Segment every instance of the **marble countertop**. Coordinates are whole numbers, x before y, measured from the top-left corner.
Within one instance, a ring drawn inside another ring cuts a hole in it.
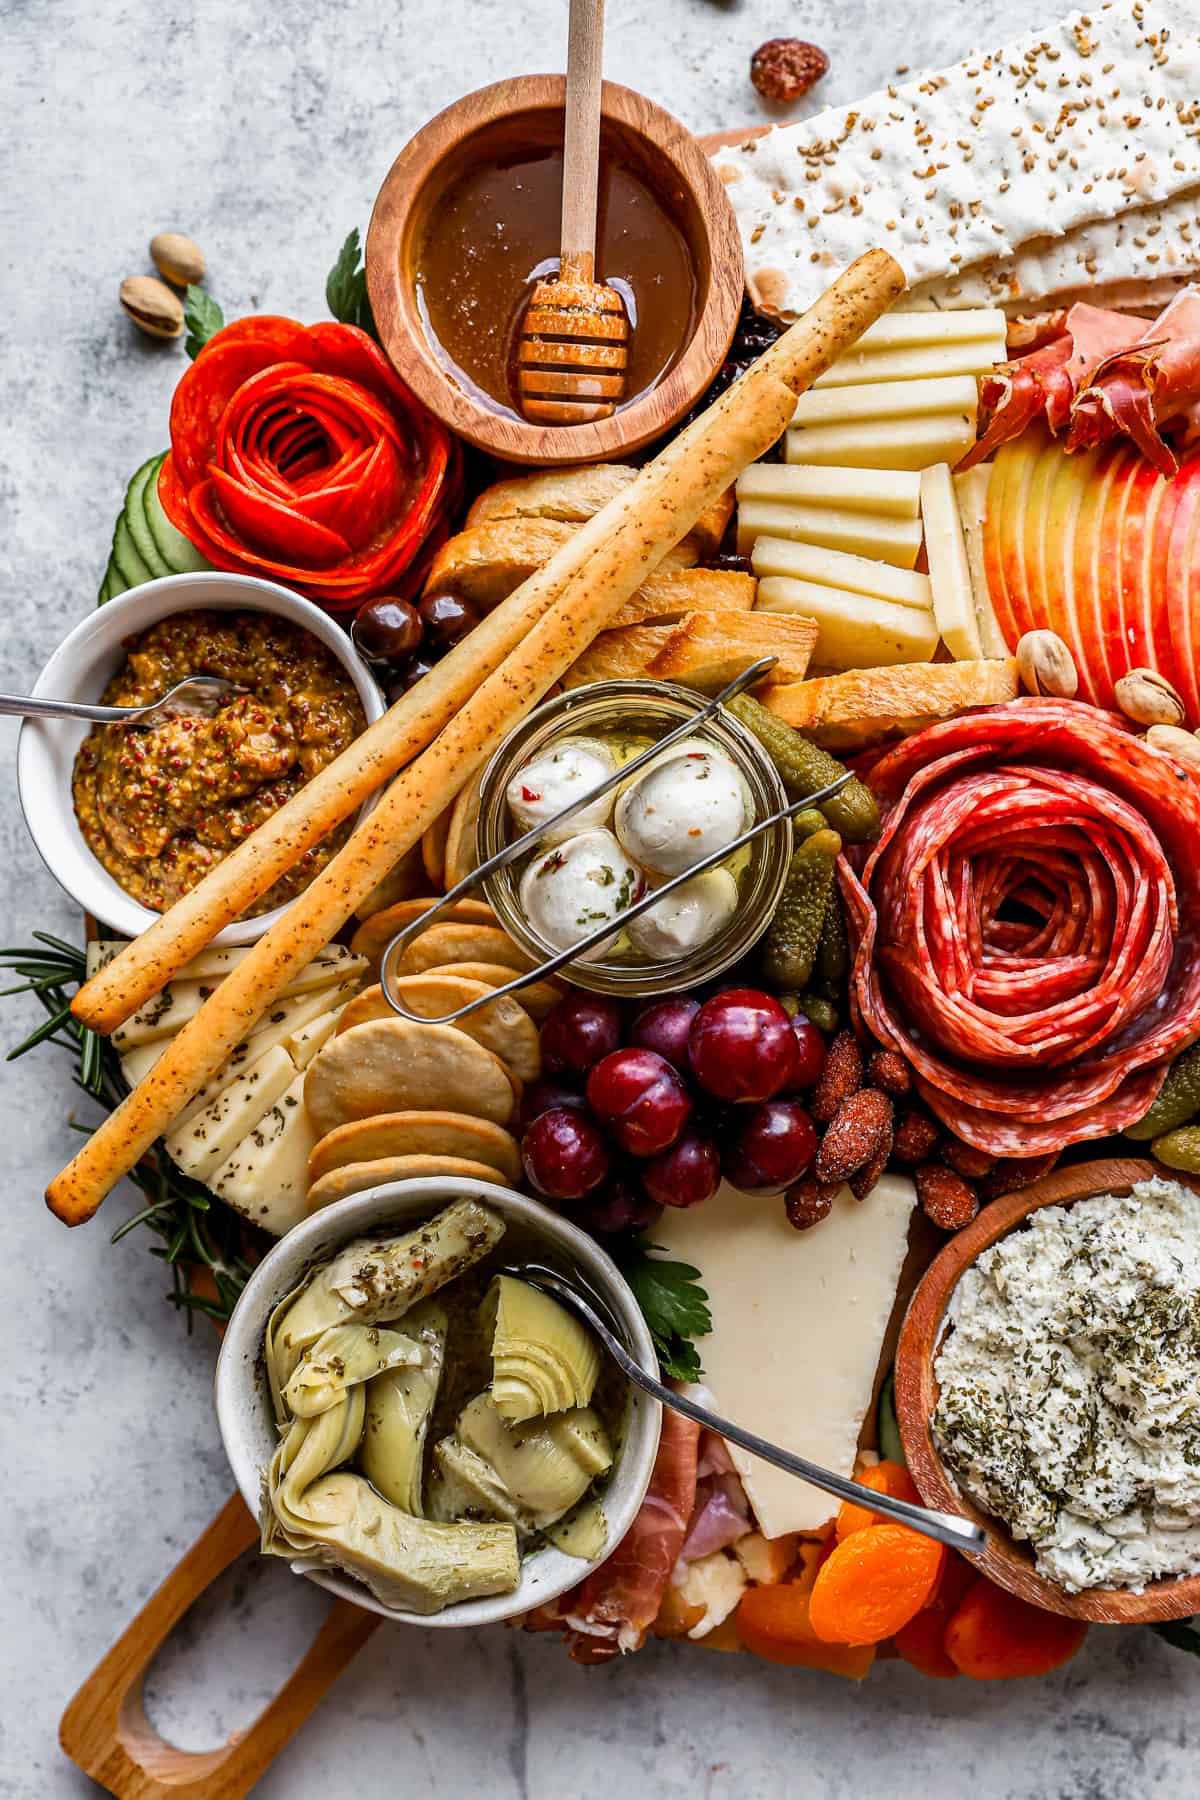
[[[138,338],[115,305],[119,279],[144,268],[145,243],[156,229],[183,228],[207,249],[211,287],[231,316],[254,309],[320,316],[325,272],[350,225],[365,225],[379,180],[408,134],[461,91],[507,74],[562,66],[566,0],[392,0],[387,6],[293,0],[249,7],[240,0],[0,0],[0,562],[2,686],[24,690],[70,624],[92,605],[125,478],[165,441],[167,405],[182,353]],[[870,1794],[1144,1800],[1188,1791],[1199,1747],[1196,1664],[1147,1633],[1095,1630],[1080,1657],[1051,1680],[990,1686],[928,1682],[897,1662],[879,1667],[865,1686],[664,1645],[602,1672],[570,1666],[557,1643],[494,1629],[477,1635],[383,1629],[258,1788],[265,1800],[389,1800],[397,1792],[529,1800],[609,1794],[857,1799]],[[40,1192],[71,1152],[77,1095],[60,1056],[43,1050],[2,1071],[6,1233],[0,1268],[6,1567],[0,1611],[0,1797],[60,1800],[99,1791],[60,1755],[56,1724],[67,1698],[231,1491],[210,1400],[215,1338],[202,1320],[189,1341],[142,1231],[111,1247],[108,1234],[136,1204],[126,1188],[94,1223],[70,1236],[44,1211]],[[767,117],[746,76],[750,53],[765,36],[795,33],[823,44],[833,63],[820,99],[849,100],[906,66],[934,66],[1043,18],[1054,0],[969,0],[924,10],[846,0],[611,0],[607,69],[703,130]],[[249,1559],[183,1625],[154,1669],[147,1699],[153,1721],[185,1748],[209,1748],[255,1715],[304,1648],[326,1602],[281,1567]],[[5,787],[0,798],[0,878],[5,942],[23,942],[35,926],[75,935],[79,921],[30,848],[10,775],[15,731],[4,720]],[[12,1042],[41,1017],[25,1000],[6,1002],[1,1041]]]

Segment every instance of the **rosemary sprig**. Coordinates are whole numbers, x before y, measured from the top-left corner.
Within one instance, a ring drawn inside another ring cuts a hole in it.
[[[186,1315],[190,1332],[195,1313],[203,1313],[219,1321],[227,1319],[251,1271],[254,1232],[203,1184],[183,1174],[169,1159],[160,1140],[129,1174],[146,1203],[112,1233],[113,1244],[143,1225],[159,1240],[150,1251],[171,1269],[172,1289],[167,1298]],[[70,1012],[71,997],[87,976],[85,950],[39,930],[31,946],[0,948],[0,968],[20,977],[15,985],[0,990],[0,997],[30,992],[37,998],[47,1017],[6,1055],[9,1062],[46,1043],[68,1052],[73,1060],[75,1085],[107,1111],[113,1111],[129,1091],[113,1044],[81,1024]],[[74,1128],[88,1133],[94,1127],[72,1120]]]

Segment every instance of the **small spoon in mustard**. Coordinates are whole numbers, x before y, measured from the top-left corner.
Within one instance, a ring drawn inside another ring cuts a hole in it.
[[[141,706],[117,706],[58,700],[39,697],[0,694],[0,715],[83,720],[98,723],[124,723],[147,727],[163,717],[187,714],[211,718],[227,700],[246,691],[225,679],[203,675],[185,678],[154,702]]]

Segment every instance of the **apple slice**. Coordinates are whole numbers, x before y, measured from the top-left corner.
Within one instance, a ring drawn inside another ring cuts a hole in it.
[[[1161,671],[1182,694],[1181,678],[1171,637],[1168,586],[1170,547],[1176,515],[1188,491],[1188,484],[1182,470],[1176,479],[1162,482],[1162,493],[1156,511],[1153,529],[1147,539],[1147,551],[1143,573],[1144,591],[1150,643],[1151,665]]]
[[[1128,463],[1115,477],[1109,488],[1100,525],[1098,611],[1097,619],[1104,670],[1099,703],[1108,708],[1115,708],[1114,683],[1133,666],[1124,599],[1125,571],[1122,559],[1122,546],[1132,503],[1146,464],[1140,453],[1132,452]]]
[[[997,463],[1008,453],[1008,467],[1002,490],[995,502],[1003,583],[1007,602],[1008,621],[1001,620],[1007,638],[1011,626],[1011,641],[1014,645],[1032,624],[1028,606],[1028,580],[1025,567],[1026,520],[1029,496],[1044,446],[1052,442],[1047,432],[1031,430],[1001,449]],[[989,528],[991,521],[993,502],[989,493]]]
[[[1167,595],[1169,632],[1174,656],[1176,682],[1187,709],[1189,727],[1200,725],[1200,628],[1200,457],[1185,464],[1174,478],[1174,485],[1180,486],[1166,562],[1165,582]]]
[[[1032,614],[1038,622],[1058,634],[1070,648],[1078,670],[1085,660],[1085,635],[1072,577],[1075,534],[1096,455],[1069,456],[1056,444],[1053,473],[1046,479],[1040,466],[1031,495],[1031,508],[1039,493],[1043,498],[1040,536],[1035,536],[1027,561],[1030,572],[1030,598]]]
[[[1120,555],[1120,643],[1126,667],[1112,669],[1114,680],[1131,668],[1158,667],[1154,652],[1149,563],[1157,512],[1168,484],[1148,459],[1140,460],[1126,489],[1121,530]]]
[[[1041,581],[1044,536],[1051,492],[1064,460],[1057,443],[1043,431],[1032,437],[1037,449],[1024,497],[1024,503],[1019,524],[1014,526],[1015,539],[1013,572],[1010,578],[1014,617],[1019,636],[1030,630],[1046,626],[1047,620]]]
[[[987,593],[998,627],[1009,649],[1015,648],[1012,611],[1005,578],[1001,541],[1001,520],[1006,515],[1009,470],[1016,466],[1009,445],[1004,445],[990,466],[990,477],[980,525],[981,556]]]
[[[1086,687],[1086,695],[1094,704],[1111,707],[1113,698],[1109,640],[1114,616],[1119,624],[1118,578],[1112,563],[1119,547],[1119,533],[1114,537],[1109,521],[1116,494],[1118,507],[1121,491],[1132,475],[1137,458],[1126,445],[1102,452],[1076,528],[1076,590],[1081,622],[1085,669],[1081,668],[1081,687]],[[1112,647],[1119,654],[1119,644]]]

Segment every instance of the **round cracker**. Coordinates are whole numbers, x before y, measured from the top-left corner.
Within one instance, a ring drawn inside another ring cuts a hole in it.
[[[522,1082],[536,1080],[542,1071],[538,1028],[515,996],[502,996],[454,1023],[455,1028],[474,1038],[499,1057]],[[494,991],[490,986],[449,973],[398,976],[392,983],[394,991],[410,1012],[435,1021]],[[371,1019],[399,1017],[389,1004],[379,983],[360,992],[341,1013],[336,1031],[341,1033]]]
[[[410,1022],[394,1016],[368,1021],[330,1039],[310,1064],[305,1081],[305,1100],[314,1130],[319,1137],[348,1121],[396,1111],[435,1109],[462,1112],[504,1124],[513,1116],[517,1087],[501,1060],[474,1039],[451,1026]]]
[[[333,1170],[352,1164],[375,1161],[394,1156],[433,1155],[456,1157],[485,1165],[513,1183],[519,1179],[522,1165],[518,1141],[502,1126],[465,1114],[434,1110],[385,1114],[339,1126],[317,1142],[308,1160],[308,1178],[310,1185]]]
[[[479,866],[476,834],[480,805],[480,787],[482,775],[481,770],[460,792],[451,811],[449,829],[445,846],[444,869],[445,885],[449,891]]]
[[[368,958],[373,973],[377,974],[380,960],[387,945],[396,934],[442,903],[441,897],[418,897],[402,900],[364,920],[355,931],[352,941],[354,952]],[[495,926],[495,914],[485,902],[470,898],[464,898],[449,905],[441,916],[446,922]]]
[[[504,966],[515,974],[531,971],[534,964],[503,930],[494,925],[442,922],[432,925],[409,943],[399,961],[397,974],[423,973],[446,964],[484,962]]]
[[[512,1185],[503,1174],[490,1165],[463,1158],[434,1154],[414,1154],[346,1165],[331,1171],[311,1185],[305,1206],[310,1214],[353,1194],[376,1186],[408,1179],[424,1179],[441,1176],[484,1181],[504,1187]]]
[[[564,996],[565,988],[553,977],[528,984],[513,996],[539,1025]],[[482,983],[492,987],[505,987],[518,971],[491,963],[463,963],[441,965],[423,972],[429,975],[451,974]]]

